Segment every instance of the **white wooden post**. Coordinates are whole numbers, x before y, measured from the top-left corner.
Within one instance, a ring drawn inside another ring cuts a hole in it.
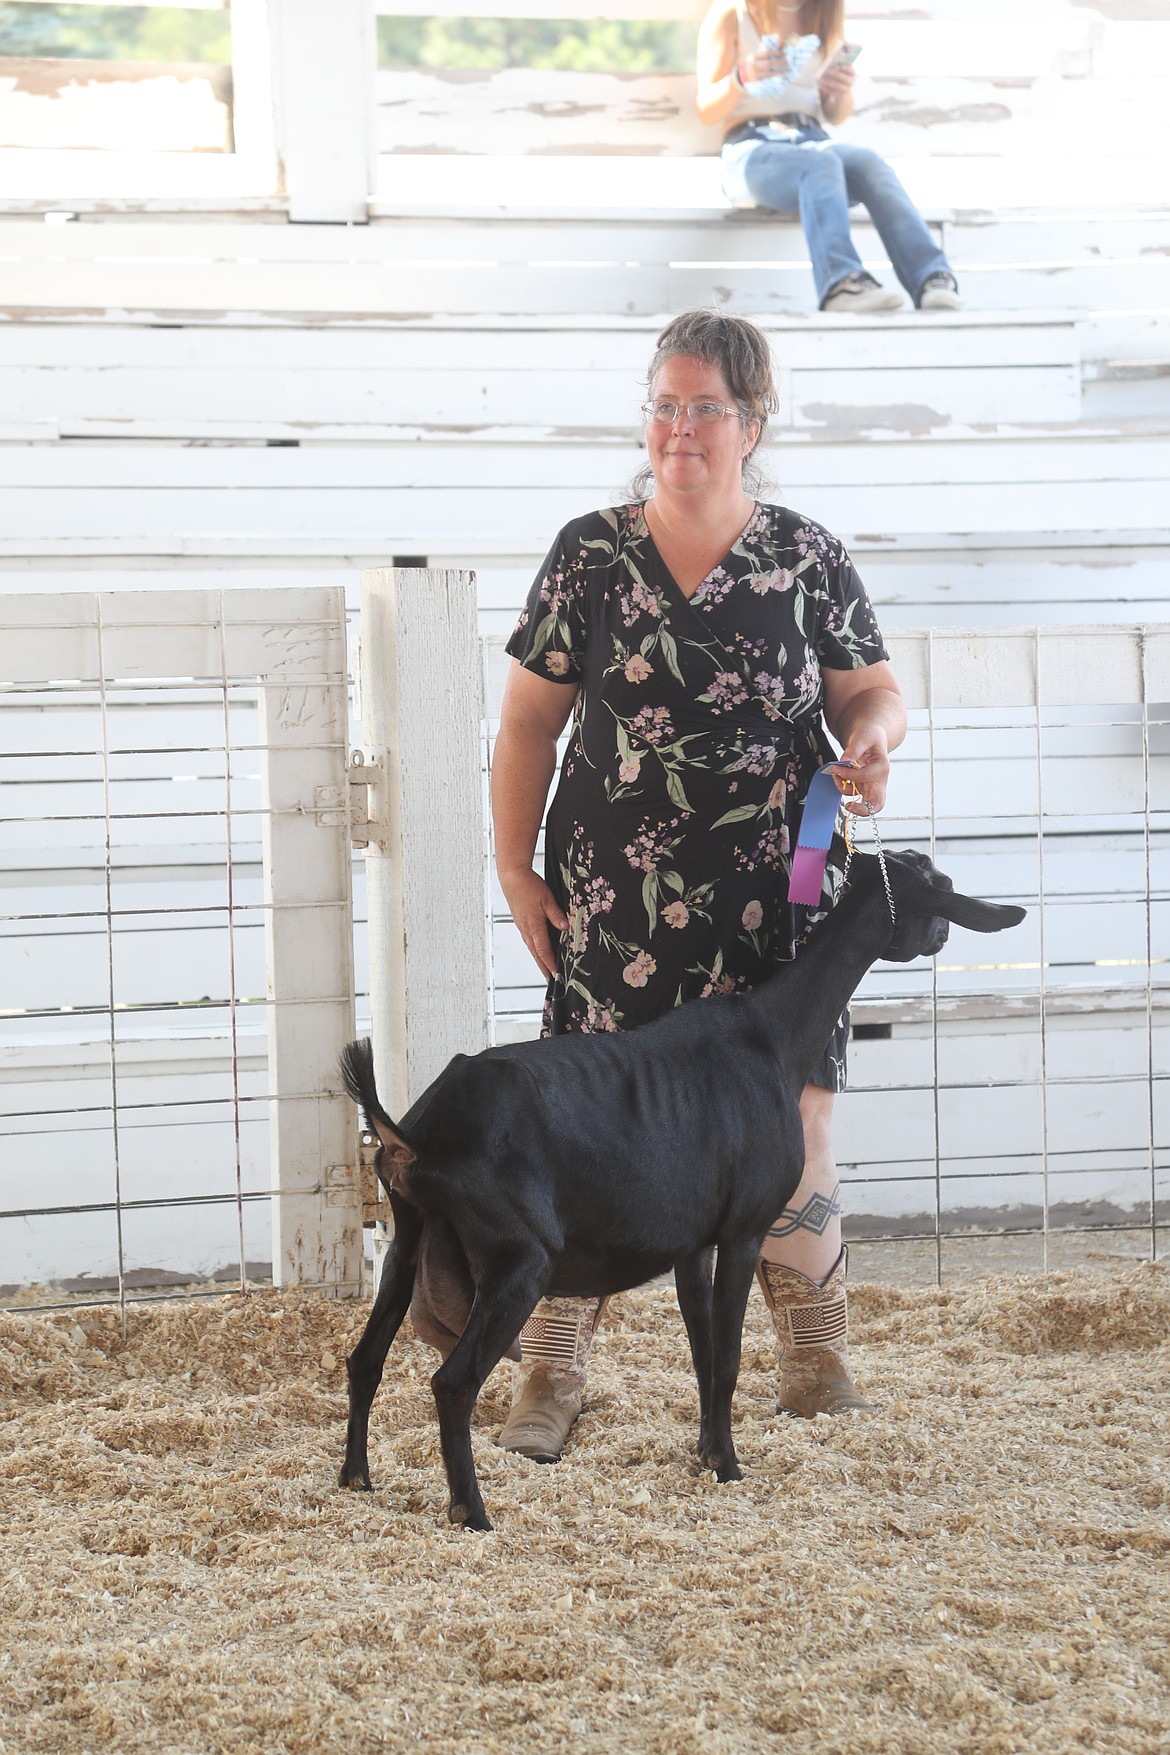
[[[356,1157],[356,1111],[339,1087],[338,1054],[354,1034],[348,777],[348,708],[344,652],[344,592],[331,589],[305,595],[329,602],[334,626],[307,627],[299,644],[302,661],[283,674],[261,677],[264,857],[268,983],[271,1152],[278,1194],[274,1202],[273,1277],[275,1285],[310,1284],[350,1296],[360,1291],[362,1272],[361,1194]]]
[[[475,575],[470,572],[390,568],[362,573],[360,664],[363,738],[368,761],[376,765],[377,822],[367,848],[371,1014],[377,1083],[384,1107],[398,1119],[457,1051],[477,1052],[488,1044],[488,967],[485,925],[485,838],[482,739],[482,683],[477,639]],[[376,1269],[383,1238],[375,1237]]]
[[[244,192],[259,195],[276,193],[280,179],[275,120],[272,57],[269,24],[269,0],[231,0],[232,94],[232,126],[235,160],[245,171]]]
[[[267,0],[277,144],[291,221],[365,224],[373,177],[375,109],[376,35],[372,0],[289,0]]]

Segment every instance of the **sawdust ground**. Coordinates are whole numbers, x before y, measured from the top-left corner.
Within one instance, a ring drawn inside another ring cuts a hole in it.
[[[735,1431],[746,1480],[720,1488],[692,1460],[696,1403],[673,1295],[659,1286],[618,1300],[596,1346],[587,1408],[562,1465],[543,1468],[497,1451],[490,1439],[506,1408],[507,1376],[493,1375],[476,1416],[476,1458],[495,1534],[472,1536],[449,1528],[428,1379],[433,1356],[400,1337],[373,1414],[373,1497],[335,1488],[344,1419],[343,1357],[365,1318],[360,1308],[287,1292],[131,1309],[125,1341],[113,1311],[0,1315],[0,1737],[5,1751],[179,1752],[564,1751],[712,1755],[763,1750],[979,1755],[1165,1751],[1170,1720],[1170,1645],[1166,1638],[1170,1272],[1143,1264],[937,1290],[857,1284],[851,1293],[856,1366],[880,1408],[875,1417],[778,1423],[773,1417],[771,1340],[758,1298],[750,1306]]]

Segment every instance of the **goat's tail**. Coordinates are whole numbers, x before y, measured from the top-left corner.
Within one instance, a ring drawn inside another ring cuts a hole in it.
[[[362,1110],[367,1126],[372,1129],[375,1122],[381,1122],[385,1127],[393,1128],[394,1123],[379,1101],[375,1082],[372,1041],[368,1038],[349,1043],[341,1054],[339,1064],[340,1076],[348,1094]]]

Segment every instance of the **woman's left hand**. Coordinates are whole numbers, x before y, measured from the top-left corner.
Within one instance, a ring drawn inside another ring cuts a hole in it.
[[[850,737],[842,754],[842,759],[856,766],[838,768],[834,775],[839,788],[845,795],[845,809],[855,815],[868,815],[867,804],[877,813],[884,807],[890,770],[887,733],[882,725],[865,725],[856,729]],[[851,790],[859,792],[861,797],[849,796]]]
[[[827,112],[838,107],[851,97],[855,74],[853,66],[848,64],[830,64],[822,72],[817,83],[823,109]]]
[[[867,803],[877,812],[884,806],[889,773],[889,752],[901,743],[906,733],[906,714],[900,690],[888,659],[854,670],[824,669],[822,673],[825,702],[825,719],[828,730],[843,746],[843,756],[858,766],[835,770],[841,791],[848,793],[851,778],[862,796],[846,807],[854,814],[865,814]]]

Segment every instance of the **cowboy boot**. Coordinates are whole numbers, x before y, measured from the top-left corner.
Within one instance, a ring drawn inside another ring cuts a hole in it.
[[[847,1346],[847,1314],[846,1281],[848,1250],[843,1247],[835,1266],[820,1285],[795,1270],[761,1258],[757,1264],[757,1275],[771,1314],[776,1337],[779,1372],[778,1412],[809,1419],[821,1413],[835,1415],[851,1411],[872,1411],[872,1405],[859,1394],[850,1376]]]
[[[569,1432],[580,1413],[586,1361],[606,1299],[562,1297],[542,1299],[520,1333],[521,1362],[514,1374],[512,1407],[496,1442],[500,1447],[542,1463],[558,1462]]]

